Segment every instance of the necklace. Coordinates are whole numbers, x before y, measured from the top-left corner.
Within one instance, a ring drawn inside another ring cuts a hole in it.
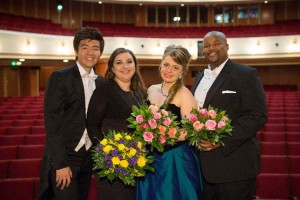
[[[161,85],[161,89],[160,87],[161,91],[160,89],[162,95],[165,97],[168,96],[168,93],[166,94],[163,93],[163,82]]]

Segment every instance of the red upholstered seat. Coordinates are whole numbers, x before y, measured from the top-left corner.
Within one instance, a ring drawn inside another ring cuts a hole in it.
[[[25,178],[27,179],[22,178],[18,179],[0,179],[0,199],[5,200],[29,200],[33,199],[34,189],[34,179],[32,178]]]
[[[96,190],[96,185],[95,181],[96,181],[94,176],[92,176],[92,177],[89,190],[88,196],[88,200],[93,200],[98,199],[97,188]]]
[[[22,126],[24,127],[9,127],[7,130],[7,134],[10,135],[26,135],[30,134],[31,130],[31,127],[27,126]]]
[[[287,131],[290,132],[298,132],[300,135],[300,124],[287,124],[286,127]]]
[[[267,132],[285,132],[286,130],[286,126],[283,121],[281,124],[265,124],[264,131]]]
[[[261,172],[264,173],[279,173],[284,174],[288,173],[288,161],[286,156],[285,155],[281,156],[266,155],[262,155],[261,160]]]
[[[289,179],[288,174],[270,174],[262,173],[257,177],[256,186],[256,196],[260,198],[261,199],[288,199],[289,195]]]
[[[4,160],[15,159],[17,158],[17,146],[0,146],[0,160]]]
[[[300,155],[296,156],[288,156],[288,163],[289,173],[294,174],[300,174]]]
[[[286,155],[287,153],[287,146],[286,142],[260,142],[261,150],[261,154],[264,155]]]
[[[35,121],[34,119],[18,119],[16,120],[15,120],[13,125],[16,127],[19,127],[28,126],[26,127],[34,125]]]
[[[44,145],[20,145],[18,148],[18,159],[24,159],[37,158],[41,158],[43,153]]]
[[[290,142],[300,142],[300,133],[291,132],[287,132],[286,137],[287,137],[287,141]]]
[[[39,177],[40,167],[40,160],[42,159],[19,159],[15,160],[11,160],[9,164],[9,172],[8,177],[11,178],[24,178],[35,177]]]
[[[282,142],[286,141],[286,133],[284,132],[264,132],[262,137],[264,142]]]
[[[31,129],[31,134],[34,135],[41,134],[45,135],[46,133],[45,127],[40,125],[41,126],[32,126]]]
[[[19,145],[24,144],[24,135],[3,135],[1,136],[0,134],[0,146],[15,145]]]
[[[0,179],[4,179],[8,177],[8,161],[6,160],[0,160]]]
[[[288,155],[300,155],[300,143],[298,142],[288,142],[287,145],[287,151]]]
[[[293,199],[300,199],[300,174],[291,174],[290,177],[290,182],[291,192],[291,196],[295,198]]]
[[[38,135],[27,135],[25,136],[25,140],[24,144],[29,145],[41,144],[45,144],[45,140],[46,136],[45,134],[40,134]]]

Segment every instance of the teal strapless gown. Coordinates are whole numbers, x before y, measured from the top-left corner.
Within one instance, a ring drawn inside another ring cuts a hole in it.
[[[179,142],[178,144],[168,149],[163,153],[153,153],[155,160],[153,165],[155,172],[151,173],[147,173],[145,177],[139,180],[136,185],[137,193],[136,199],[139,200],[201,200],[202,194],[202,185],[200,169],[199,162],[197,157],[192,149],[187,142]],[[180,108],[171,103],[167,109],[178,116],[178,121],[181,119],[180,114]]]

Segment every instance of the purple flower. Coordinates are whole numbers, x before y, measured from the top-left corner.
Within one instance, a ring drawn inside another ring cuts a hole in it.
[[[118,151],[119,150],[115,149],[111,151],[112,156],[116,156]]]
[[[129,159],[129,163],[131,166],[135,166],[137,161],[136,157],[133,157]]]
[[[124,144],[125,140],[124,139],[120,139],[119,142],[120,144]]]

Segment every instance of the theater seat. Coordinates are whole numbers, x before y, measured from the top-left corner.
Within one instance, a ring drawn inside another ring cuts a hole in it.
[[[4,179],[8,177],[8,162],[10,161],[4,160],[0,160],[0,179]]]
[[[4,135],[1,136],[0,134],[0,146],[15,145],[19,145],[24,144],[24,136],[22,135],[16,135],[12,136]]]
[[[261,154],[264,155],[286,155],[287,153],[287,147],[286,142],[260,142],[261,150]]]
[[[17,146],[0,146],[0,160],[4,160],[15,159],[17,158]]]
[[[27,135],[25,136],[25,140],[24,144],[29,145],[45,144],[45,140],[46,136],[45,134],[42,134],[38,135]]]
[[[39,177],[40,167],[40,160],[42,159],[18,159],[16,160],[11,160],[9,164],[9,170],[8,177],[11,178],[22,178]]]
[[[26,135],[30,134],[31,130],[31,127],[27,126],[23,126],[25,127],[9,127],[7,130],[7,134],[10,135]]]
[[[263,141],[268,142],[281,142],[286,141],[286,133],[284,132],[264,132],[263,135]]]
[[[18,148],[18,159],[24,159],[37,158],[41,158],[43,153],[44,145],[20,145]]]
[[[96,185],[95,181],[96,181],[94,176],[92,176],[92,177],[89,190],[88,196],[88,200],[94,200],[98,199],[97,188],[96,190]]]
[[[279,173],[284,174],[288,173],[288,161],[286,156],[285,155],[281,156],[266,155],[262,155],[261,158],[261,172],[264,173]]]
[[[288,155],[300,155],[300,143],[298,142],[287,142],[287,149]]]
[[[25,178],[27,179],[21,178],[17,178],[19,179],[1,179],[0,182],[0,199],[5,200],[31,200],[33,199],[34,191],[34,179],[30,178]]]
[[[289,173],[294,174],[300,174],[300,155],[296,156],[288,156],[288,161]]]
[[[292,198],[295,199],[300,199],[300,174],[291,174],[290,177],[291,193]]]
[[[46,133],[45,127],[43,126],[32,126],[31,129],[31,134],[34,135],[41,134],[45,135]]]
[[[260,199],[288,199],[289,197],[289,179],[288,174],[270,174],[262,173],[257,177],[256,186],[256,196]]]

